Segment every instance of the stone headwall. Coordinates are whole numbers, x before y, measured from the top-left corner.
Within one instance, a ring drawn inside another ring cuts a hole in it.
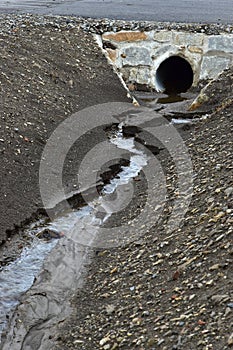
[[[226,68],[233,64],[233,34],[208,35],[204,33],[194,33],[171,30],[151,31],[121,31],[116,33],[112,32],[105,33],[100,37],[103,48],[107,56],[121,75],[126,83],[134,83],[146,85],[151,88],[157,89],[155,76],[159,65],[167,58],[174,55],[183,57],[189,62],[193,70],[194,76],[193,86],[197,85],[199,79],[211,79],[215,77]]]

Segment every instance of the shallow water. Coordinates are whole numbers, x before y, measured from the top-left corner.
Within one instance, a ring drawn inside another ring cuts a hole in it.
[[[146,93],[136,92],[135,95],[136,99],[138,99],[141,103],[143,105],[150,107],[154,107],[157,105],[164,105],[171,104],[184,101],[195,98],[195,94],[190,92],[183,93],[174,95],[167,95],[163,93],[154,92],[152,93]]]
[[[12,310],[16,307],[19,301],[20,296],[24,293],[30,288],[33,283],[35,277],[38,273],[42,267],[44,260],[56,243],[56,241],[52,241],[48,243],[42,242],[36,238],[30,247],[25,248],[18,259],[3,268],[0,273],[0,297],[1,295],[0,304],[0,335],[6,325],[7,317]]]
[[[110,137],[110,141],[119,148],[129,151],[131,153],[129,166],[123,166],[121,170],[116,177],[111,180],[109,184],[105,185],[99,198],[96,198],[91,205],[87,205],[77,210],[72,209],[64,214],[59,216],[51,222],[45,224],[42,222],[34,222],[25,232],[33,239],[30,247],[25,248],[19,258],[2,269],[0,273],[0,294],[1,298],[0,305],[0,336],[7,324],[7,321],[18,304],[22,295],[32,286],[34,279],[42,269],[44,260],[60,240],[54,239],[48,242],[38,239],[37,235],[46,228],[54,230],[58,232],[62,232],[66,238],[72,239],[74,242],[89,244],[90,241],[94,239],[98,232],[98,227],[108,219],[114,211],[114,207],[111,207],[106,199],[130,181],[139,174],[142,169],[147,163],[147,156],[142,151],[135,149],[134,138],[123,138],[122,125],[121,123],[116,134]],[[105,210],[100,218],[98,209],[100,207]],[[96,229],[92,228],[96,225]],[[82,242],[82,234],[84,238]]]
[[[176,119],[174,118],[171,119],[171,124],[193,124],[193,120],[192,119],[188,119],[187,117],[187,119],[179,118]]]
[[[148,160],[146,155],[141,151],[135,148],[134,138],[124,138],[122,130],[122,124],[119,125],[119,130],[116,135],[109,140],[119,148],[127,150],[132,153],[129,166],[122,166],[122,170],[117,177],[110,181],[110,183],[104,187],[103,193],[113,193],[118,186],[128,183],[131,178],[137,177],[140,172],[144,166],[146,166]]]
[[[179,95],[169,95],[166,97],[162,97],[157,99],[157,103],[164,104],[180,102],[187,100],[187,97]]]

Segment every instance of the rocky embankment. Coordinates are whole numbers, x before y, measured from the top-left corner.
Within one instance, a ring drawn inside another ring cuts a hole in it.
[[[99,252],[89,272],[86,284],[73,298],[74,312],[70,320],[60,327],[60,331],[57,336],[58,344],[54,349],[161,349],[165,350],[176,349],[195,350],[228,349],[233,346],[232,320],[233,310],[233,296],[232,291],[233,271],[232,267],[233,257],[232,241],[233,235],[233,210],[232,115],[233,111],[232,96],[233,69],[229,69],[207,87],[204,91],[206,98],[197,107],[196,111],[206,111],[205,118],[193,127],[185,141],[192,159],[194,175],[194,191],[191,203],[182,227],[171,234],[166,232],[166,213],[164,213],[163,221],[148,232],[144,232],[140,240],[125,247]],[[174,169],[170,168],[168,173],[174,181]]]

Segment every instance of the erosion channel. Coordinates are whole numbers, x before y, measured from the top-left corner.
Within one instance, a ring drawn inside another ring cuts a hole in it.
[[[145,141],[146,136],[140,138],[140,134],[146,125],[162,126],[168,129],[174,128],[173,124],[181,126],[193,123],[192,119],[164,118],[162,112],[158,113],[153,110],[163,110],[167,104],[156,103],[160,94],[147,94],[138,92],[135,96],[145,105],[150,106],[153,101],[152,108],[142,107],[134,107],[125,115],[119,117],[119,124],[106,127],[109,142],[125,153],[124,158],[114,166],[110,166],[108,172],[102,174],[103,185],[98,188],[99,196],[94,196],[88,204],[82,203],[77,207],[65,212],[61,210],[52,221],[45,217],[28,225],[22,234],[28,236],[28,243],[16,260],[11,262],[2,268],[0,274],[1,282],[0,291],[1,295],[0,328],[3,344],[2,349],[18,349],[34,344],[35,348],[42,349],[48,341],[45,330],[59,323],[68,316],[70,309],[69,299],[77,288],[81,287],[85,273],[85,265],[89,264],[96,248],[109,245],[109,237],[101,236],[101,227],[106,225],[109,219],[124,202],[124,196],[128,196],[128,185],[141,181],[139,177],[154,155],[158,155],[163,146],[158,140],[151,140],[151,144]],[[120,241],[125,242],[129,239],[135,240],[139,238],[135,232],[135,237],[121,237]],[[179,104],[176,98],[168,98],[168,102],[175,102],[176,108]],[[25,321],[18,319],[18,312],[25,317]],[[120,238],[112,236],[112,242],[116,241]],[[128,205],[126,197],[124,207]],[[17,331],[13,328],[18,324]],[[163,102],[163,95],[159,100]],[[10,323],[10,332],[7,331]]]

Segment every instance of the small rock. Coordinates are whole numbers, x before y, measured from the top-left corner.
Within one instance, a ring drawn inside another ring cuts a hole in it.
[[[204,340],[200,340],[199,342],[198,340],[197,346],[200,347],[200,346],[205,345],[205,341]]]
[[[101,345],[99,346],[103,346],[109,341],[109,337],[104,337],[106,338],[102,338],[99,343]]]
[[[225,213],[221,211],[221,212],[218,213],[218,214],[213,217],[213,221],[216,222],[221,219],[221,218],[225,216]]]
[[[149,316],[150,315],[149,311],[143,311],[142,316],[144,317],[145,316]]]
[[[110,272],[110,274],[113,274],[117,272],[118,270],[117,266],[116,268],[115,266]]]
[[[164,339],[160,339],[157,344],[158,346],[165,342],[165,340]]]
[[[59,232],[52,229],[47,228],[37,233],[36,236],[40,239],[44,239],[49,241],[50,240],[55,239],[59,239],[63,237],[64,237],[64,233],[63,232]]]
[[[74,84],[74,83],[73,79],[72,79],[68,81],[68,85],[71,87],[69,88],[73,88]]]
[[[193,111],[197,109],[201,106],[210,99],[209,98],[204,92],[204,89],[203,89],[196,99],[195,99],[189,107],[188,109],[189,111]]]
[[[227,302],[225,301],[229,300],[229,296],[227,295],[213,295],[211,298],[211,299],[214,303],[218,303]]]
[[[231,312],[232,314],[232,312],[231,308],[227,307],[225,311],[224,317],[227,317]]]
[[[106,307],[106,311],[108,315],[109,313],[109,315],[113,313],[115,310],[115,306],[110,304],[111,305],[107,305]]]
[[[203,326],[207,323],[206,322],[202,320],[198,320],[198,325]]]
[[[173,275],[172,279],[175,280],[177,280],[180,276],[180,270],[176,270],[176,271]]]
[[[210,271],[219,269],[220,267],[220,265],[219,264],[216,264],[212,265],[209,269]]]
[[[231,194],[233,194],[233,187],[230,187],[228,188],[224,191],[227,197],[230,197]]]
[[[137,317],[136,317],[132,319],[132,323],[139,326],[140,325],[142,321],[141,318]]]
[[[206,282],[207,287],[208,286],[212,285],[214,281],[213,279]]]
[[[155,346],[157,342],[158,341],[154,338],[152,338],[148,340],[147,345],[150,347]]]
[[[233,332],[228,339],[228,343],[227,341],[228,346],[233,346]]]
[[[110,344],[105,344],[107,345],[104,345],[103,349],[105,350],[109,350],[110,348]]]

